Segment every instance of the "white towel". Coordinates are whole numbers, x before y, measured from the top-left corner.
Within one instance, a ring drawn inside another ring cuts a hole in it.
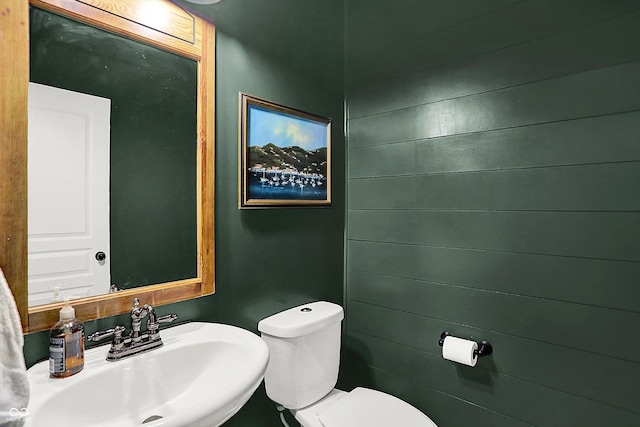
[[[20,318],[14,299],[2,270],[0,268],[0,426],[16,426],[21,424],[19,419],[25,412],[29,399],[29,385],[23,351],[24,340]]]

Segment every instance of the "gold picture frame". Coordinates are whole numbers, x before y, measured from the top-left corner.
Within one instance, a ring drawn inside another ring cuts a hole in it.
[[[239,99],[239,209],[254,208],[319,206],[331,206],[331,119],[291,108],[245,94],[240,92]]]

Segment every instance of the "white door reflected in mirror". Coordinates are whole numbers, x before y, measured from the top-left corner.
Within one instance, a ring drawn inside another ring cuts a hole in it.
[[[28,149],[28,292],[29,307],[58,301],[67,297],[74,298],[107,293],[110,286],[109,213],[110,100],[94,96],[38,84],[29,83]]]

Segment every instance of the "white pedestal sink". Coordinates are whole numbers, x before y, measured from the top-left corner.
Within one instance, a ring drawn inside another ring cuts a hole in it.
[[[109,345],[86,350],[84,371],[66,379],[49,379],[48,362],[40,362],[28,370],[31,393],[26,427],[52,426],[87,426],[96,427],[145,426],[149,427],[190,426],[219,426],[236,413],[248,400],[262,381],[268,360],[268,347],[260,337],[246,330],[229,325],[210,323],[189,323],[160,331],[164,347],[115,362],[106,362]]]

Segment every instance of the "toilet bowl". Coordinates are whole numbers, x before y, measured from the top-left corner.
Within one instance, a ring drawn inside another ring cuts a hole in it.
[[[336,389],[339,364],[341,325],[344,314],[342,307],[336,304],[320,301],[292,308],[263,319],[258,324],[258,328],[270,351],[269,361],[264,379],[266,391],[270,399],[288,409],[303,427],[437,427],[429,417],[411,405],[394,396],[375,390],[359,387],[349,392]]]
[[[397,426],[408,427],[437,427],[435,423],[419,410],[405,402],[391,395],[371,389],[358,387],[350,392],[334,389],[326,396],[318,402],[298,410],[290,410],[298,422],[304,427],[393,427]]]

